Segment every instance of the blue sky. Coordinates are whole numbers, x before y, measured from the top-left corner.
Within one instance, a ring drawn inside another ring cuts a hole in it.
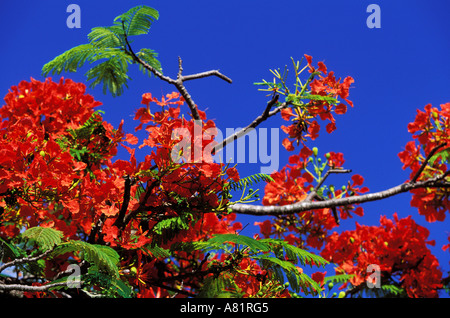
[[[43,1],[1,1],[0,8],[1,63],[0,94],[6,95],[9,87],[31,77],[42,80],[41,69],[44,64],[67,49],[87,42],[87,35],[92,27],[111,24],[113,19],[133,6],[143,4],[153,7],[160,12],[160,19],[153,25],[149,35],[136,40],[136,50],[146,46],[158,52],[165,74],[176,77],[178,56],[182,57],[185,75],[217,68],[233,80],[233,85],[215,78],[209,78],[187,83],[187,88],[200,108],[207,111],[208,118],[214,119],[219,129],[243,127],[261,114],[268,100],[264,93],[258,91],[253,82],[272,79],[269,69],[278,68],[290,63],[290,57],[301,58],[305,53],[313,56],[315,62],[322,61],[339,76],[352,76],[355,80],[349,95],[355,106],[343,116],[337,116],[337,129],[331,136],[324,132],[318,140],[308,145],[318,147],[321,154],[331,151],[343,152],[346,161],[344,166],[365,177],[365,184],[372,191],[379,191],[406,181],[409,171],[403,171],[397,155],[411,138],[405,127],[415,118],[416,111],[430,102],[434,107],[450,101],[450,63],[448,58],[450,50],[450,3],[445,0],[417,1],[348,0],[338,1],[295,1],[291,0],[261,1],[166,1],[47,0]],[[158,97],[174,90],[160,80],[146,78],[136,69],[131,69],[129,88],[121,97],[115,98],[103,94],[100,87],[87,91],[102,102],[106,120],[117,126],[124,118],[126,130],[132,132],[135,125],[131,118],[140,105],[141,95],[147,91]],[[366,217],[348,220],[338,230],[353,229],[355,220],[363,224],[377,224],[381,213],[390,216],[396,212],[402,217],[412,214],[417,222],[430,228],[432,237],[438,244],[432,249],[446,272],[449,267],[449,254],[440,251],[448,235],[448,221],[429,224],[409,205],[410,195],[404,194],[383,201],[364,204]],[[66,26],[67,6],[73,2],[81,7],[81,29],[70,29]],[[366,26],[367,6],[373,2],[381,7],[381,29],[371,29]],[[238,165],[241,177],[259,172],[261,164],[249,164]],[[271,118],[260,127],[278,127],[285,122],[279,118]],[[85,81],[83,69],[80,73],[63,75],[78,81]],[[280,169],[291,154],[280,148]],[[255,218],[242,218],[242,223],[249,223],[246,234],[256,229],[252,226]],[[345,177],[329,179],[338,187],[346,182]],[[280,143],[285,134],[280,131]]]

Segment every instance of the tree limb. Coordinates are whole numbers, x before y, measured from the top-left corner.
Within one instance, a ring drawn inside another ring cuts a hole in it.
[[[122,205],[117,218],[115,222],[114,221],[114,225],[120,228],[124,225],[123,224],[128,207],[130,199],[131,183],[132,185],[131,178],[127,175],[125,176],[124,177],[125,183],[124,192],[124,196]]]
[[[249,125],[224,139],[223,141],[215,146],[212,151],[213,155],[222,149],[228,144],[232,143],[235,140],[247,134],[248,130],[256,128],[260,124],[270,117],[274,116],[278,113],[284,108],[286,108],[289,104],[288,102],[284,102],[277,106],[274,110],[270,111],[271,107],[278,102],[278,94],[276,94],[268,103],[263,113],[252,121]]]
[[[124,31],[124,37],[125,43],[127,47],[126,49],[132,56],[134,61],[139,64],[152,73],[157,77],[166,82],[175,86],[179,92],[185,100],[191,111],[192,116],[196,121],[201,119],[196,105],[191,96],[185,88],[184,83],[186,81],[207,77],[212,76],[216,76],[224,80],[229,83],[232,83],[232,80],[226,76],[222,74],[217,70],[213,70],[205,72],[184,76],[182,74],[182,61],[179,57],[179,68],[176,80],[164,75],[156,69],[144,61],[136,55],[131,46],[128,40],[128,37],[125,31],[124,22],[122,22],[123,27]]]
[[[444,180],[448,173],[444,173],[431,179],[417,182],[410,181],[383,191],[363,195],[338,198],[322,201],[306,201],[306,200],[293,204],[281,206],[263,206],[239,204],[232,205],[230,208],[235,213],[262,216],[272,216],[293,214],[310,210],[329,208],[357,204],[384,199],[398,194],[403,193],[420,188],[427,188],[450,187],[450,183]]]
[[[67,286],[67,282],[57,282],[59,283],[55,283],[39,286],[35,286],[16,284],[0,284],[0,290],[9,291],[14,290],[30,292],[41,292],[46,291],[51,288],[61,286]]]
[[[52,252],[54,248],[53,248],[46,251],[45,252],[33,257],[27,257],[16,259],[10,262],[6,263],[1,266],[0,267],[0,273],[7,268],[10,267],[26,263],[29,263],[37,261],[43,258]]]
[[[417,172],[411,180],[411,182],[416,182],[427,165],[433,155],[441,148],[447,144],[445,143],[441,143],[432,149],[423,163]]]

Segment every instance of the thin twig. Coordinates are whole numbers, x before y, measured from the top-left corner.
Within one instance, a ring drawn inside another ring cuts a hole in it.
[[[232,143],[235,140],[245,135],[252,129],[256,128],[260,124],[270,117],[274,116],[289,105],[289,103],[285,102],[282,103],[273,110],[268,112],[267,111],[269,104],[275,99],[272,99],[267,106],[262,114],[256,118],[247,126],[238,131],[224,139],[223,141],[215,146],[212,151],[213,155],[222,149],[228,144]],[[276,104],[277,97],[273,104]]]
[[[198,111],[197,106],[188,92],[183,83],[186,81],[212,76],[216,76],[224,80],[229,83],[232,83],[231,79],[226,76],[222,74],[217,70],[213,70],[196,74],[186,75],[188,76],[182,76],[182,61],[180,57],[178,60],[179,68],[176,80],[168,76],[165,76],[160,72],[137,56],[133,50],[128,40],[128,37],[125,31],[124,23],[122,22],[124,33],[124,39],[128,50],[132,57],[135,62],[141,65],[146,69],[153,73],[157,77],[166,82],[175,86],[186,102],[191,111],[192,116],[194,120],[201,120],[200,115]]]
[[[209,71],[203,72],[195,74],[188,75],[186,76],[182,76],[182,81],[185,82],[191,80],[193,80],[207,77],[211,76],[215,76],[231,84],[232,82],[232,80],[228,77],[221,73],[217,70],[211,70]]]
[[[447,143],[441,143],[432,149],[421,166],[417,172],[411,180],[411,182],[416,182],[427,165],[431,158],[440,148],[444,147]]]

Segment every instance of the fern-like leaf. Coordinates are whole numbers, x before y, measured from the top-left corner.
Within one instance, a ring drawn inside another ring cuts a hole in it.
[[[94,65],[88,70],[86,74],[88,81],[92,81],[89,87],[94,87],[103,82],[103,93],[109,91],[114,96],[118,96],[122,94],[130,78],[127,74],[128,70],[128,64],[135,63],[133,55],[130,51],[125,37],[144,34],[147,34],[153,21],[159,19],[159,14],[155,9],[145,6],[138,6],[115,18],[113,26],[99,27],[94,27],[88,35],[89,43],[80,45],[68,50],[43,66],[42,72],[45,77],[49,74],[59,74],[63,72],[75,72],[87,62]],[[156,53],[149,49],[142,49],[138,54],[139,58],[159,71],[161,71],[161,67],[160,63],[156,58]],[[146,71],[140,66],[142,71],[151,77],[151,72]]]
[[[313,266],[320,266],[324,267],[330,263],[320,256],[309,252],[305,250],[295,246],[291,245],[287,242],[283,240],[277,239],[273,239],[269,238],[267,239],[262,239],[261,241],[269,244],[273,247],[270,248],[276,253],[274,254],[280,255],[281,248],[287,257],[291,261],[298,262],[304,266],[308,265],[312,267]]]
[[[41,250],[47,250],[52,249],[55,245],[59,245],[64,234],[60,231],[52,228],[40,227],[33,227],[26,230],[22,233],[22,237],[26,239],[35,241]]]
[[[266,252],[270,251],[270,247],[266,244],[261,241],[262,240],[257,240],[247,236],[235,234],[217,234],[207,241],[208,249],[216,249],[221,247],[227,243],[233,243],[239,245],[244,245],[248,247],[255,252]]]
[[[102,49],[98,48],[93,45],[89,43],[80,45],[66,51],[51,61],[45,64],[42,69],[43,76],[47,76],[50,74],[60,74],[63,72],[76,72],[80,68],[88,61],[92,59],[95,55],[101,53]]]
[[[127,63],[131,61],[131,57],[117,50],[117,55],[110,56],[107,60],[91,68],[86,74],[88,81],[92,81],[89,86],[92,88],[102,83],[103,83],[103,93],[106,94],[107,90],[111,92],[113,96],[118,96],[122,94],[124,90],[124,86],[128,88],[127,83],[130,77],[127,75],[128,67]]]
[[[345,283],[355,276],[356,275],[350,274],[338,274],[340,275],[326,276],[324,279],[324,283],[331,283],[335,284],[338,283]]]
[[[124,25],[125,31],[128,36],[147,34],[154,20],[158,20],[159,16],[158,11],[150,7],[146,6],[137,6],[132,8],[125,13],[115,18],[114,21],[117,25]]]
[[[120,258],[117,252],[113,249],[107,246],[92,244],[82,241],[71,241],[60,244],[52,254],[57,255],[68,253],[79,252],[79,257],[96,266],[98,269],[107,271],[110,274],[117,278],[119,275],[117,264],[119,263]]]
[[[232,181],[229,185],[229,188],[234,190],[238,189],[241,190],[245,187],[252,186],[253,184],[261,181],[270,182],[274,181],[272,177],[270,175],[261,173],[257,173],[257,174],[252,175],[245,178],[241,179],[237,182]]]
[[[91,44],[98,48],[120,48],[125,46],[125,44],[122,27],[120,26],[115,25],[108,27],[94,27],[88,35],[88,39]]]
[[[154,51],[150,49],[143,48],[138,52],[136,54],[140,59],[160,72],[162,72],[161,62],[157,59],[158,54]],[[152,76],[152,73],[146,68],[141,64],[139,64],[139,68],[144,75]]]
[[[284,278],[283,273],[285,274],[290,286],[294,291],[299,292],[301,287],[306,294],[310,293],[313,294],[321,290],[320,285],[312,279],[305,273],[300,273],[297,268],[292,262],[281,259],[276,257],[272,257],[268,255],[264,254],[254,257],[261,263],[262,267],[271,270],[274,274],[276,279],[282,284],[284,283]]]

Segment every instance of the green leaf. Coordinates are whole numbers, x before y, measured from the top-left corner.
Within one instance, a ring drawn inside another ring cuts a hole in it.
[[[397,296],[402,296],[406,297],[407,295],[404,289],[401,288],[395,285],[382,285],[381,288],[387,295],[391,294]]]
[[[212,250],[221,246],[226,243],[231,243],[248,246],[252,251],[257,252],[266,252],[270,251],[269,246],[261,241],[262,240],[257,240],[247,236],[235,234],[216,234],[210,239],[206,242]]]
[[[130,286],[129,286],[119,279],[114,279],[111,283],[115,290],[118,294],[120,296],[123,298],[131,298],[131,296],[133,292]]]
[[[118,96],[122,94],[124,90],[124,86],[128,88],[127,83],[130,77],[127,75],[128,67],[127,62],[132,58],[119,51],[117,51],[117,55],[109,57],[107,60],[91,68],[86,74],[88,81],[92,81],[89,86],[93,88],[103,82],[103,92],[105,95],[108,90],[114,96]]]
[[[321,290],[321,288],[319,284],[310,278],[307,274],[299,272],[297,268],[292,262],[284,260],[264,254],[254,257],[255,259],[259,260],[263,268],[270,270],[272,270],[275,275],[275,277],[282,285],[284,282],[284,278],[280,269],[282,269],[286,276],[291,287],[294,291],[299,292],[301,287],[306,294],[311,293],[315,293]]]
[[[126,32],[128,36],[139,35],[148,33],[151,25],[154,21],[159,19],[159,15],[158,11],[152,8],[147,6],[141,5],[132,8],[125,13],[120,15],[114,19],[115,24],[121,26],[123,21]]]
[[[101,53],[102,49],[98,48],[91,44],[82,44],[66,51],[60,55],[56,57],[51,61],[47,63],[43,66],[42,72],[44,76],[48,76],[50,73],[55,74],[59,74],[63,72],[75,72],[84,65],[87,61],[91,59],[97,54]]]
[[[203,285],[197,297],[200,298],[238,298],[243,295],[237,291],[237,286],[232,278],[225,274],[226,275],[219,275],[218,277],[210,276],[206,277],[204,281],[203,280]]]
[[[74,252],[78,252],[80,257],[90,263],[95,265],[101,270],[105,270],[116,278],[119,277],[118,267],[117,266],[119,262],[120,258],[119,254],[115,250],[110,247],[96,244],[90,244],[86,242],[82,241],[73,241],[75,240],[63,243],[57,247],[55,251],[51,254],[58,255]]]
[[[157,245],[148,244],[148,245],[142,247],[141,249],[146,253],[156,258],[167,258],[171,256],[171,251],[163,248]]]
[[[136,63],[125,41],[125,36],[139,35],[148,33],[152,22],[159,18],[159,14],[155,9],[145,6],[138,6],[115,18],[113,26],[102,26],[93,28],[88,35],[89,43],[77,46],[63,53],[44,65],[42,69],[43,76],[53,73],[59,74],[63,72],[75,72],[87,62],[91,64],[96,63],[86,73],[88,81],[91,81],[90,87],[94,87],[102,83],[104,94],[108,91],[114,96],[118,96],[122,94],[130,78],[127,74],[128,70],[128,64]],[[142,49],[138,54],[139,58],[161,72],[161,67],[160,63],[156,58],[157,54],[153,51],[149,49]],[[145,73],[150,74],[141,64],[140,69]],[[105,60],[97,64],[101,60]]]
[[[40,227],[33,227],[26,230],[22,233],[22,237],[30,240],[34,240],[41,250],[47,250],[52,249],[55,245],[59,245],[61,242],[61,238],[63,237],[63,233],[60,231],[52,228]]]
[[[138,52],[136,54],[139,58],[157,70],[162,73],[162,69],[160,61],[155,58],[159,55],[157,53],[150,49],[143,48]],[[139,64],[139,68],[144,75],[146,74],[150,77],[154,74],[147,69],[143,66],[143,65]]]
[[[431,167],[440,156],[442,162],[445,163],[449,163],[450,151],[450,147],[448,147],[438,152],[431,157],[429,161],[429,165],[430,163]]]
[[[231,181],[228,186],[229,188],[234,190],[238,189],[242,190],[245,187],[252,186],[253,184],[261,181],[270,182],[274,181],[272,177],[270,175],[261,173],[258,173],[241,179],[237,182]]]
[[[298,247],[291,245],[284,240],[267,238],[269,239],[263,239],[259,241],[271,245],[271,249],[275,251],[275,255],[280,253],[276,253],[277,249],[281,249],[285,252],[288,259],[296,263],[298,262],[304,266],[308,265],[312,267],[313,265],[320,266],[324,267],[330,263],[320,256],[309,252]]]
[[[0,247],[2,251],[0,254],[2,258],[0,258],[0,262],[3,262],[3,258],[5,256],[14,259],[26,256],[26,252],[18,248],[14,245],[7,242],[1,238],[0,239]]]
[[[108,27],[98,27],[92,28],[91,32],[88,35],[89,42],[98,48],[120,48],[125,46],[125,44],[122,27],[115,25]]]
[[[324,283],[331,283],[329,282],[336,283],[343,283],[347,282],[356,275],[350,274],[340,274],[338,275],[330,276],[326,276],[324,279]]]
[[[316,95],[306,94],[298,97],[301,99],[308,99],[313,100],[326,101],[333,104],[337,103],[337,99],[329,96]]]

